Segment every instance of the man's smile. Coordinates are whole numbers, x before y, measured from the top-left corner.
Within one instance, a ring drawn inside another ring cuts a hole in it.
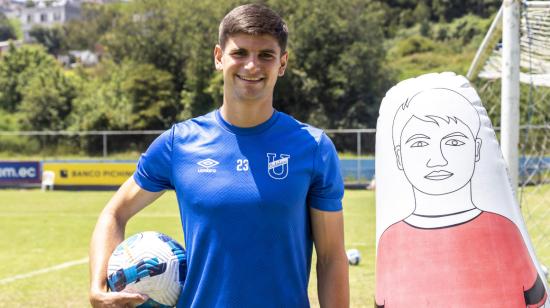
[[[237,78],[238,78],[244,81],[251,82],[258,82],[264,80],[264,77],[260,77],[244,76],[236,74]]]
[[[453,176],[453,173],[443,170],[437,170],[431,172],[425,176],[423,177],[430,180],[443,180]]]

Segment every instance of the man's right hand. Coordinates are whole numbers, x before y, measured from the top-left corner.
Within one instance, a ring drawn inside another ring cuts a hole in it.
[[[107,288],[107,265],[110,257],[116,246],[124,240],[124,234],[126,223],[131,217],[156,199],[161,196],[163,192],[149,192],[144,190],[130,177],[119,189],[111,199],[101,213],[93,233],[90,245],[90,285],[89,300],[93,307],[134,307],[146,301],[148,297],[140,294],[120,292],[114,292],[110,293],[106,292]]]
[[[148,300],[148,296],[137,293],[119,292],[96,292],[90,294],[90,302],[94,308],[118,308],[135,307],[143,303]]]

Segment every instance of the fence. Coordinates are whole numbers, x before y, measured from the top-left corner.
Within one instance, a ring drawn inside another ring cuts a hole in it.
[[[16,131],[6,131],[0,132],[0,161],[14,157],[21,159],[25,158],[40,159],[81,159],[89,158],[137,160],[139,154],[145,151],[150,143],[163,131],[152,130],[148,131]],[[330,129],[325,132],[330,136],[340,154],[341,170],[346,183],[362,186],[367,184],[374,176],[374,159],[375,129]]]
[[[156,130],[148,131],[60,131],[56,132],[26,131],[0,132],[0,160],[13,157],[39,159],[63,159],[88,158],[137,160],[139,154],[145,151],[147,147],[162,131]],[[332,139],[340,155],[341,170],[346,183],[360,185],[365,185],[374,178],[375,129],[329,129],[325,131]],[[550,126],[545,125],[522,126],[522,131],[525,136],[522,140],[522,154],[519,162],[520,168],[520,185],[536,185],[550,182],[550,154],[544,151],[547,147]]]

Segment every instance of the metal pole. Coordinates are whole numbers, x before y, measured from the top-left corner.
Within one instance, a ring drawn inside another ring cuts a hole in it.
[[[107,156],[107,134],[105,133],[103,133],[103,157],[106,158]]]
[[[493,20],[487,33],[478,49],[469,69],[466,75],[466,79],[471,80],[474,72],[475,71],[484,52],[488,46],[489,41],[493,36],[499,22],[501,22],[502,16],[503,7],[501,6],[497,14]]]
[[[360,159],[361,153],[361,137],[360,132],[357,132],[357,161],[356,159],[357,164],[356,169],[357,167],[357,174],[356,176],[358,184],[360,182],[361,168],[361,163]]]
[[[519,96],[520,98],[519,77],[520,50],[519,46],[520,22],[520,2],[517,0],[504,0],[503,7],[502,70],[501,101],[501,147],[506,164],[507,163],[512,189],[517,197],[518,177],[518,156],[519,134]]]

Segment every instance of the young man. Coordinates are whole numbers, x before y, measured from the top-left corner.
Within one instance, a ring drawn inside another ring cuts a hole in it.
[[[167,189],[174,189],[177,195],[188,257],[188,272],[177,307],[309,307],[307,291],[313,242],[316,248],[319,303],[324,307],[345,307],[349,305],[348,266],[344,248],[342,206],[343,186],[336,152],[330,140],[322,131],[297,121],[285,114],[274,110],[272,104],[274,87],[278,77],[284,74],[288,59],[286,48],[287,28],[281,18],[273,11],[262,5],[251,4],[237,7],[225,16],[220,25],[219,43],[214,50],[215,68],[224,74],[224,100],[221,108],[206,115],[177,124],[157,138],[139,161],[137,171],[115,194],[101,214],[92,238],[90,253],[91,280],[90,301],[97,307],[135,305],[147,300],[142,294],[106,293],[106,263],[115,246],[123,240],[125,223],[135,214],[156,199]]]

